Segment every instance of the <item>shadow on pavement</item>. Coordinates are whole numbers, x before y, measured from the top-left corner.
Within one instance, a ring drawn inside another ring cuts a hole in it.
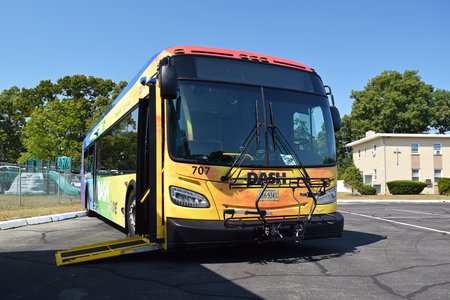
[[[357,247],[378,242],[386,237],[377,235],[352,231],[344,231],[343,237],[339,239],[311,240],[305,241],[299,245],[284,243],[214,248],[184,251],[143,253],[64,267],[56,267],[54,259],[54,251],[5,252],[0,254],[1,299],[95,299],[99,298],[118,299],[152,299],[158,297],[173,299],[226,298],[259,299],[259,296],[247,290],[233,281],[246,276],[241,271],[226,278],[208,269],[203,264],[220,264],[234,263],[263,264],[269,262],[289,264],[316,261],[357,253]]]
[[[271,243],[256,245],[239,246],[215,248],[208,248],[181,252],[163,253],[165,259],[173,261],[185,261],[196,262],[201,264],[206,263],[248,262],[249,263],[262,263],[266,262],[291,263],[309,261],[314,261],[337,257],[358,252],[357,247],[372,244],[385,239],[387,237],[378,235],[362,232],[344,230],[342,238],[328,239],[306,240],[298,244],[294,243]]]

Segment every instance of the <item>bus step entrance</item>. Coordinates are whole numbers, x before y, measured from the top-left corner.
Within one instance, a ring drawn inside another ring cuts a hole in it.
[[[89,261],[112,257],[129,254],[160,250],[162,244],[150,242],[146,237],[131,237],[131,238],[102,242],[94,244],[71,248],[66,250],[58,251],[55,256],[57,266],[60,266],[79,263]]]

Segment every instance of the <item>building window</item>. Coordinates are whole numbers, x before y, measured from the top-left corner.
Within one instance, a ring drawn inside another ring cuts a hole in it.
[[[441,178],[441,174],[442,170],[440,169],[435,169],[434,172],[434,181],[435,185],[437,185],[440,178]]]
[[[372,156],[376,156],[376,152],[377,146],[375,145],[373,145]]]
[[[366,185],[370,185],[371,187],[372,183],[373,175],[371,174],[366,174],[368,175],[364,175],[364,184]]]
[[[361,150],[358,150],[358,159],[360,159],[361,155]]]
[[[419,154],[419,144],[417,143],[412,143],[411,146],[411,154]]]
[[[373,169],[373,178],[375,182],[377,179],[377,169]]]
[[[366,154],[367,148],[364,148],[364,156],[366,156]]]
[[[412,169],[411,175],[411,179],[415,181],[419,181],[419,169]]]
[[[433,145],[434,155],[440,155],[441,153],[441,144],[439,143],[434,143]]]

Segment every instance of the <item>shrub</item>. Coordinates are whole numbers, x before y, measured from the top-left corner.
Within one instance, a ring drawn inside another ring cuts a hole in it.
[[[427,185],[426,183],[417,181],[407,180],[398,180],[394,181],[386,182],[390,193],[394,195],[411,194],[420,194]]]
[[[376,188],[372,186],[362,184],[362,185],[357,188],[358,192],[362,195],[375,195],[376,193]]]
[[[342,177],[344,181],[344,186],[351,189],[353,194],[354,189],[355,190],[359,190],[358,189],[363,183],[363,179],[359,169],[355,167],[352,163],[346,170]]]
[[[450,195],[450,178],[440,178],[438,182],[438,186],[439,194],[444,195]]]

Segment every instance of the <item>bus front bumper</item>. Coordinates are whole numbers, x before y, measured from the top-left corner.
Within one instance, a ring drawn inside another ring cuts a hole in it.
[[[167,235],[168,249],[190,246],[203,246],[226,245],[235,244],[254,243],[258,238],[257,233],[254,228],[226,228],[223,221],[199,220],[168,218],[166,226],[167,230]],[[343,231],[344,219],[341,213],[336,213],[324,215],[314,215],[306,228],[304,239],[332,238],[340,237]]]

